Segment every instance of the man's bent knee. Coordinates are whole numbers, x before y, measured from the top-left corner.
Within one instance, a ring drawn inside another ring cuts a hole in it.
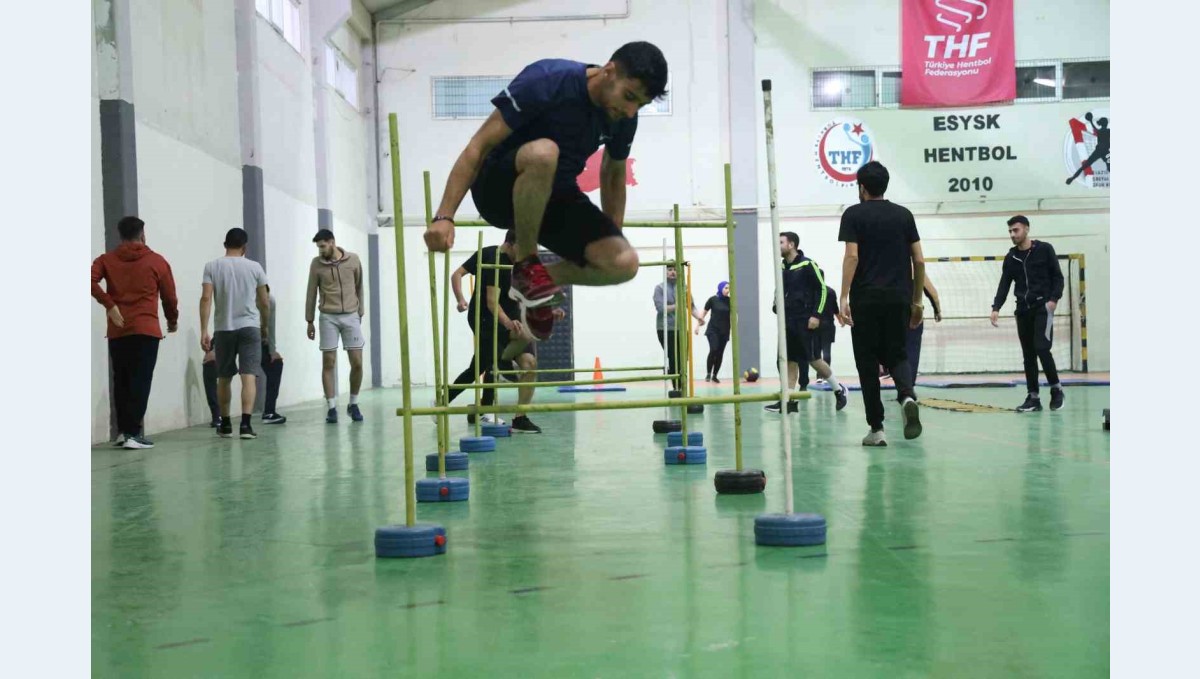
[[[636,251],[631,247],[627,245],[606,263],[598,264],[598,267],[611,277],[614,282],[621,283],[631,280],[637,275],[640,262]]]
[[[536,139],[523,145],[517,153],[516,162],[518,172],[523,172],[532,169],[540,169],[552,171],[556,169],[559,156],[559,147],[555,142],[549,139]]]

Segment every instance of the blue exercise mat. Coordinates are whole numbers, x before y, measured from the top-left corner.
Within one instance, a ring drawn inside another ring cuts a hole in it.
[[[599,392],[623,392],[627,390],[626,387],[616,386],[586,387],[588,386],[561,386],[556,390],[560,393],[576,393]]]

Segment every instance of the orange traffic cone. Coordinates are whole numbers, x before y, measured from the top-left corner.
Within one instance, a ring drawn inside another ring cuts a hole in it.
[[[593,380],[603,380],[603,374],[601,368],[601,363],[598,355],[595,359],[594,366]]]

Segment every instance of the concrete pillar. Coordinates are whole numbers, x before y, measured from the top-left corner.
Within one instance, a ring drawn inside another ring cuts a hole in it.
[[[733,195],[736,222],[735,241],[741,364],[745,369],[756,366],[761,370],[760,355],[761,299],[759,281],[760,255],[758,201],[757,154],[758,150],[757,109],[761,104],[760,84],[756,76],[755,59],[754,0],[726,0],[728,44],[728,122]]]
[[[115,248],[120,240],[117,225],[122,217],[138,214],[137,167],[133,82],[132,37],[129,0],[96,0],[93,4],[93,25],[100,99],[99,107],[101,154],[102,193],[104,220],[104,241],[107,249]],[[110,438],[115,438],[117,431],[111,364],[109,374]]]

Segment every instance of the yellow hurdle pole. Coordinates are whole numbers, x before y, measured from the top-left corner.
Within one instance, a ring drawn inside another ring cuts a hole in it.
[[[391,171],[393,200],[399,321],[400,349],[400,364],[402,383],[402,407],[397,413],[403,417],[403,443],[405,482],[405,513],[406,527],[415,525],[415,483],[413,467],[413,435],[412,422],[413,414],[410,367],[405,256],[403,225],[403,207],[399,156],[398,125],[396,114],[391,112],[388,117],[390,142]]]
[[[498,320],[501,303],[498,297],[496,305],[496,308],[492,310],[493,322],[492,345],[492,356],[493,360],[490,367],[493,375],[493,382],[499,381],[496,372],[499,364],[498,337]],[[499,293],[500,261],[501,251],[497,248],[494,262],[495,268],[493,272],[494,286]],[[485,288],[485,302],[490,298],[486,293],[486,285]],[[499,391],[496,396],[499,400]]]
[[[432,327],[432,332],[435,378],[435,404],[444,406],[449,404],[443,399],[444,395],[442,377],[441,353],[439,339],[436,268],[434,251],[427,251],[428,262]],[[438,468],[439,478],[445,479],[445,456],[447,449],[444,428],[446,421],[444,416],[436,418],[438,445]],[[430,186],[430,173],[424,170],[423,175],[424,199],[426,228],[432,225],[432,210]]]
[[[649,382],[661,380],[664,376],[668,378],[682,378],[682,373],[676,373],[661,375],[614,377],[592,380],[541,381],[530,383],[511,382],[507,383],[480,383],[465,385],[459,385],[464,389],[470,389],[474,388],[481,389],[487,388],[492,389],[517,389],[525,387],[541,388],[567,386],[586,386],[612,384],[620,384],[642,382]]]
[[[741,372],[739,347],[738,316],[735,249],[735,224],[732,203],[731,165],[725,162],[724,170],[725,204],[728,280],[729,291],[733,378],[733,396],[741,396]],[[740,402],[734,401],[735,467],[738,472],[743,470],[742,418]]]
[[[477,273],[472,284],[477,287],[472,289],[472,296],[475,300],[474,349],[474,391],[476,408],[480,406],[482,392],[478,386],[481,382],[480,377],[481,347],[479,338],[481,327],[481,306],[487,302],[477,298],[482,296],[486,298],[486,289],[481,268],[482,264],[483,232],[479,231],[477,240],[476,261],[476,269]],[[481,437],[481,418],[476,417],[474,425],[475,437]]]
[[[694,396],[694,348],[692,339],[694,331],[692,327],[692,318],[690,306],[692,299],[692,287],[691,282],[692,276],[692,272],[690,263],[685,263],[686,273],[687,271],[686,290],[689,303],[689,309],[687,333],[687,347],[689,359],[687,374],[688,378],[688,396]]]
[[[599,402],[552,403],[532,403],[523,408],[524,412],[532,413],[547,412],[574,412],[637,409],[652,409],[664,407],[695,405],[716,405],[732,403],[763,402],[778,399],[778,394],[771,392],[755,394],[710,396],[676,399],[619,400]],[[412,408],[412,414],[420,416],[436,415],[445,412],[450,414],[499,413],[507,407],[499,404],[488,406],[457,406],[418,408]],[[789,399],[795,401],[811,398],[809,392],[794,392],[789,394]]]
[[[534,374],[557,373],[591,373],[595,371],[594,367],[565,369],[561,368],[547,369],[523,370],[517,369],[509,371],[497,371],[497,374],[505,375],[533,373]],[[636,367],[619,367],[615,368],[603,367],[603,372],[629,372],[655,370],[655,371],[662,370],[662,366],[640,366]]]
[[[684,284],[682,230],[677,227],[674,231],[675,263],[676,278],[675,282],[676,316],[676,344],[677,360],[676,371],[679,375],[678,381],[679,391],[684,396],[683,383],[687,368],[687,359],[684,355],[684,348],[688,345],[684,336],[685,331],[684,318],[680,312],[683,308],[686,313],[690,313],[690,306],[687,299]],[[688,435],[686,407],[680,406],[680,414],[682,445],[687,446]]]
[[[449,329],[450,307],[449,303],[450,295],[450,254],[448,250],[443,257],[443,330],[442,386],[444,391],[442,397],[444,406],[449,404],[449,353],[448,349],[449,339]],[[443,441],[442,446],[449,451],[450,432],[449,416],[444,414],[441,419],[443,423]]]

